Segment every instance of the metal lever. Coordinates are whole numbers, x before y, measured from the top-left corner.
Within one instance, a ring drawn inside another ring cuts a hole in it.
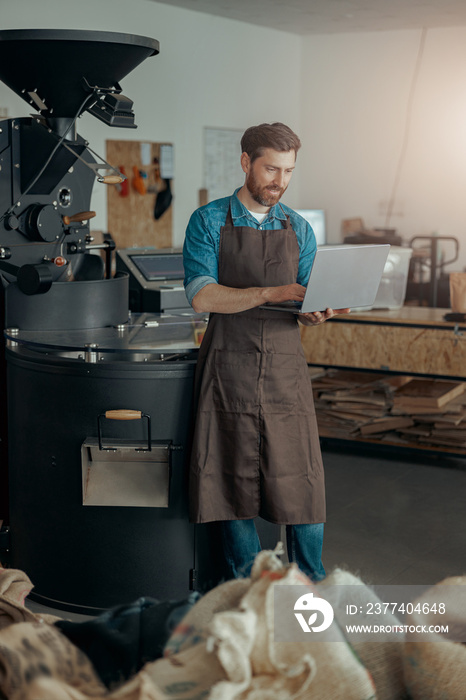
[[[96,211],[86,211],[84,212],[80,212],[75,214],[71,216],[64,216],[62,217],[64,225],[68,226],[72,223],[85,221],[92,218],[96,216]]]
[[[69,145],[63,141],[62,146],[68,150],[87,167],[93,171],[97,181],[106,184],[118,184],[127,178],[119,170],[112,166],[101,157],[86,144],[86,149],[95,156],[104,162],[89,163]],[[99,175],[98,170],[111,170],[114,175]]]

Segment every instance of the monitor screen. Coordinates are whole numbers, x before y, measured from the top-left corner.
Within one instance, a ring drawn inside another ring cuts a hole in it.
[[[305,219],[311,226],[314,232],[318,246],[325,245],[326,243],[326,233],[325,214],[324,210],[318,209],[298,209],[294,210]]]
[[[138,254],[130,256],[131,260],[147,281],[165,280],[184,279],[183,255],[181,254],[146,254],[144,255]]]

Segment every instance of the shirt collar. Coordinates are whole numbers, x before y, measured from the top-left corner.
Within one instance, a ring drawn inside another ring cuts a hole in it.
[[[257,220],[251,215],[243,204],[238,198],[237,194],[241,188],[239,186],[230,199],[231,212],[233,221],[237,219],[243,218],[254,221],[257,225]],[[279,203],[276,203],[269,211],[262,223],[270,222],[276,219],[286,221],[286,215],[283,209]]]

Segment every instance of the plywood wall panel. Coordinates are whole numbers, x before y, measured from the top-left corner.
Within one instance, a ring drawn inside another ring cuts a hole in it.
[[[172,246],[172,206],[156,221],[153,215],[156,193],[141,194],[132,187],[133,165],[147,172],[149,184],[154,184],[154,167],[152,163],[154,157],[159,159],[161,143],[150,143],[151,159],[151,166],[145,165],[141,162],[141,141],[115,141],[107,140],[106,145],[106,160],[115,167],[124,166],[126,174],[129,180],[129,194],[125,198],[119,195],[118,187],[113,185],[107,186],[108,230],[112,235],[118,249],[133,247],[151,247],[164,248]],[[173,179],[170,186],[173,193]]]

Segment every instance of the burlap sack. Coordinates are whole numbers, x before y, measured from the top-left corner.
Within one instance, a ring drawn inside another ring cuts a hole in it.
[[[27,688],[27,694],[23,696],[23,700],[87,700],[96,696],[85,693],[62,680],[57,678],[51,678],[47,676],[41,676],[30,683]],[[167,700],[167,696],[161,693],[154,685],[152,681],[144,672],[140,672],[134,679],[123,687],[105,696],[106,700]]]
[[[219,585],[204,595],[183,618],[180,623],[173,631],[164,649],[164,658],[179,653],[196,644],[207,641],[208,633],[208,627],[215,614],[228,610],[236,610],[242,598],[251,585],[251,578],[229,580]]]
[[[14,602],[20,605],[24,605],[25,599],[32,589],[33,585],[28,576],[22,571],[14,569],[5,569],[0,566],[0,596],[5,597]]]
[[[274,641],[274,586],[304,586],[316,590],[310,582],[294,565],[286,569],[274,553],[262,552],[256,559],[249,584],[242,584],[246,590],[235,609],[215,613],[210,623],[203,629],[199,643],[167,658],[147,665],[144,669],[161,691],[174,700],[186,700],[193,697],[202,697],[211,700],[366,700],[375,698],[375,688],[370,676],[336,627],[330,633],[335,641],[324,641],[310,645],[300,642],[278,643]],[[195,614],[201,600],[189,614]],[[174,649],[169,641],[168,649]]]
[[[452,312],[466,313],[466,273],[454,272],[456,273],[450,273],[449,277],[450,295],[450,301]]]
[[[303,678],[308,668],[307,675],[295,697],[301,700],[333,700],[371,699],[376,697],[373,680],[343,636],[338,626],[333,625],[319,637],[322,641],[309,644],[305,642],[275,642],[273,637],[274,629],[274,587],[281,586],[290,591],[289,611],[293,609],[295,590],[293,586],[307,586],[318,595],[318,590],[293,563],[279,579],[276,572],[263,572],[261,579],[254,584],[243,600],[241,608],[245,610],[253,609],[257,613],[258,625],[251,660],[254,676],[261,674],[263,679],[269,674],[275,674],[277,687],[289,688],[293,677]]]
[[[251,587],[253,580],[259,579],[263,571],[284,571],[282,561],[278,557],[284,553],[283,543],[279,543],[273,552],[265,551],[258,554],[255,560],[251,574],[251,578],[242,578],[230,580],[219,585],[204,595],[192,608],[173,632],[164,649],[164,656],[168,657],[202,641],[206,641],[209,635],[208,628],[215,614],[227,611],[237,610],[243,597]]]
[[[43,621],[51,623],[60,618],[50,615],[37,615],[26,609],[24,605],[25,599],[32,589],[33,585],[29,578],[23,571],[15,569],[5,569],[0,567],[0,630],[14,623],[21,622],[32,622]]]
[[[0,696],[13,700],[54,700],[74,696],[64,694],[66,688],[74,689],[87,697],[102,697],[107,693],[107,689],[98,677],[86,656],[52,625],[26,622],[21,622],[7,627],[0,632]],[[38,688],[43,681],[49,681],[47,691],[39,692]],[[56,681],[54,694],[52,680]]]
[[[288,595],[295,585],[307,587],[318,595],[318,590],[293,564],[286,569],[273,552],[262,552],[256,559],[250,579],[229,582],[207,595],[190,611],[191,623],[186,626],[187,634],[176,643],[168,643],[168,657],[148,664],[131,681],[110,694],[96,676],[88,659],[53,626],[27,623],[12,624],[0,633],[0,698],[2,693],[10,700],[83,700],[103,696],[114,700],[240,700],[374,700],[376,696],[371,676],[346,642],[337,626],[332,625],[320,642],[311,644],[300,642],[279,643],[274,640],[274,591],[278,585]],[[293,610],[294,596],[290,593],[290,610]]]
[[[399,700],[405,696],[403,673],[402,655],[404,639],[404,635],[397,635],[397,641],[366,641],[360,642],[349,639],[352,646],[365,667],[371,674],[377,690],[377,700]],[[340,628],[344,630],[343,621],[348,620],[345,612],[347,605],[352,604],[357,606],[358,610],[366,610],[368,603],[380,603],[379,599],[375,593],[357,577],[347,571],[336,569],[321,582],[317,584],[317,588],[326,599],[332,604],[336,620],[341,623]],[[384,614],[372,615],[371,623],[388,626],[399,625],[400,621],[389,612]],[[354,624],[367,624],[367,617],[357,615],[353,620]]]
[[[466,645],[450,640],[443,635],[433,633],[418,635],[408,633],[403,651],[403,665],[406,686],[413,700],[463,700],[466,696]],[[431,607],[433,603],[447,603],[446,614],[414,612],[406,618],[406,624],[415,626],[420,625],[429,626],[448,625],[453,632],[460,632],[459,638],[464,640],[466,629],[466,576],[448,578],[427,591],[424,595],[417,599],[414,604],[420,603],[421,609],[425,602]]]

